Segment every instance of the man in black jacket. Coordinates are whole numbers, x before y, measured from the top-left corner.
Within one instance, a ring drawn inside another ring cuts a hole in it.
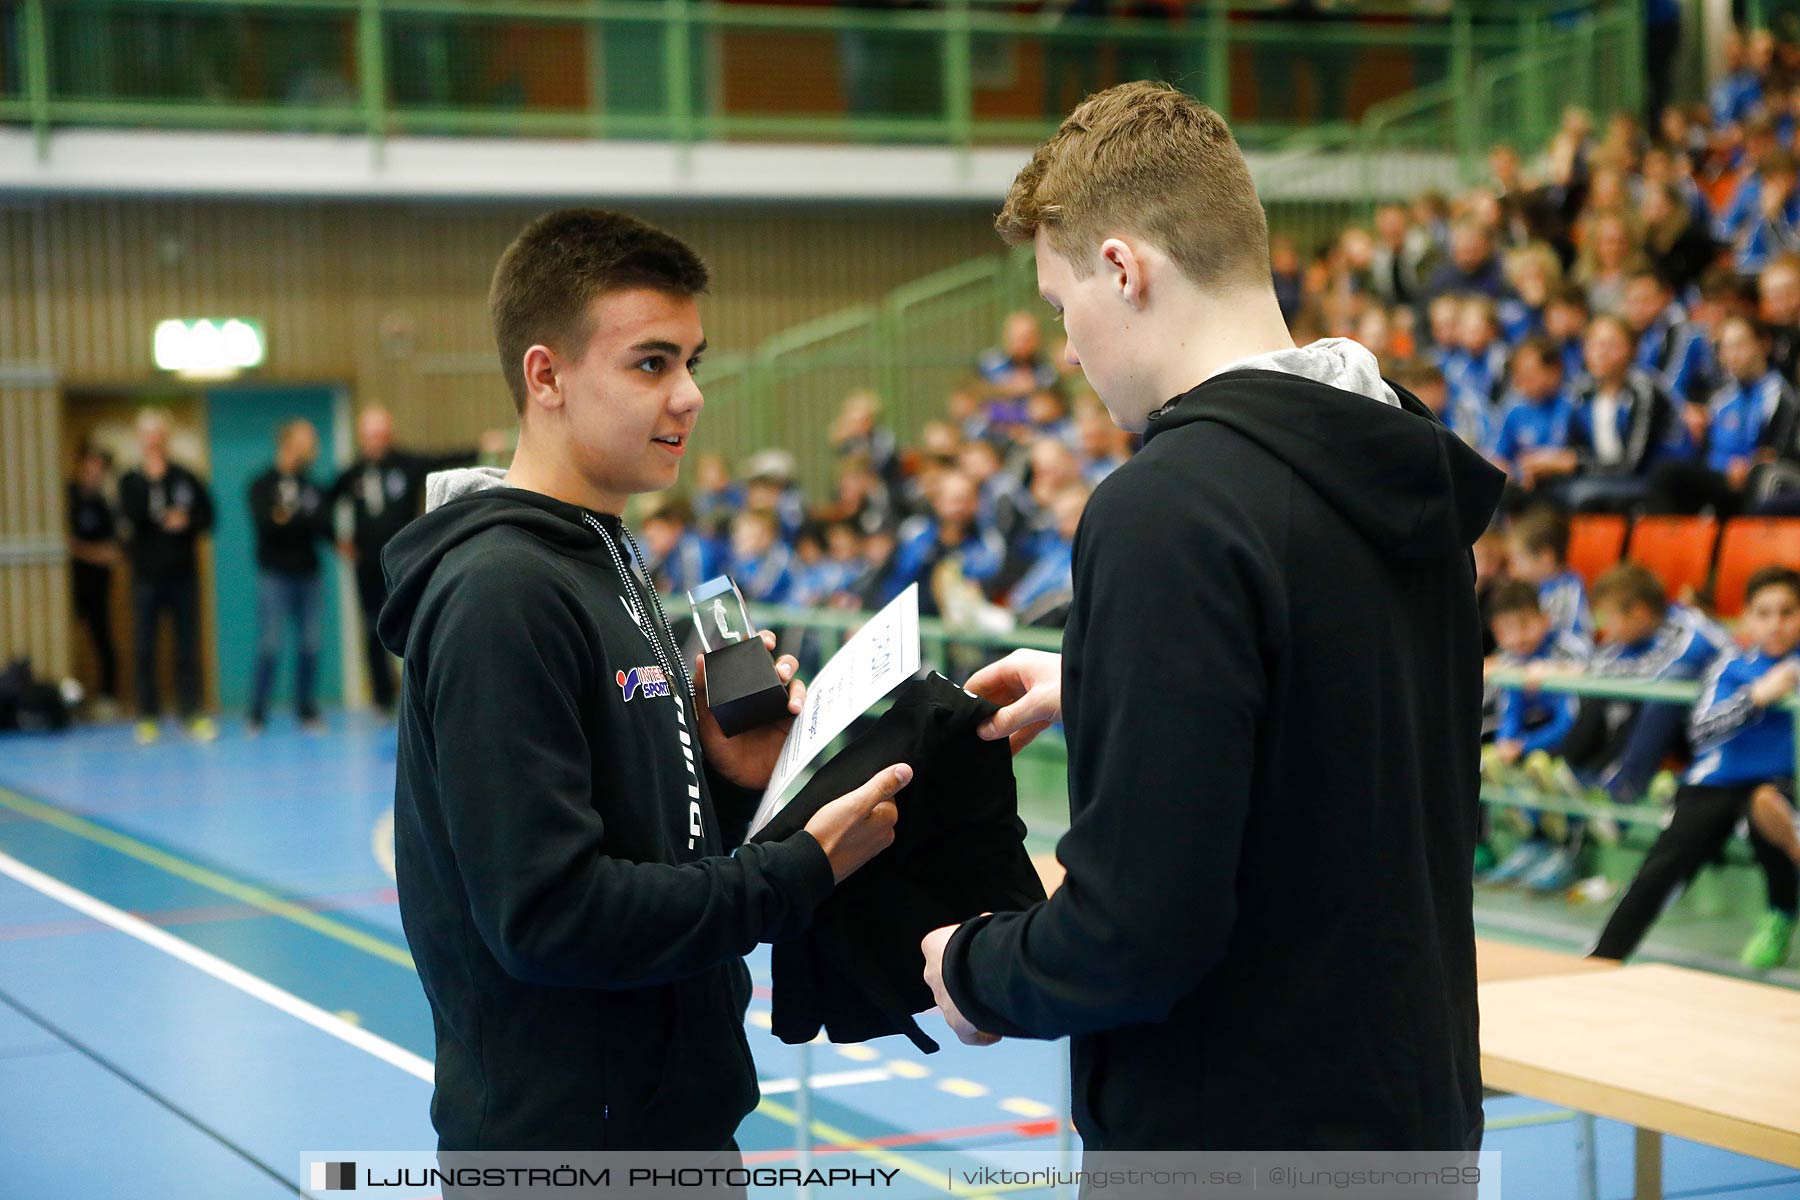
[[[250,483],[247,495],[256,540],[257,580],[257,650],[248,719],[249,732],[259,733],[266,722],[285,625],[292,633],[296,644],[294,688],[297,718],[308,733],[323,730],[315,699],[323,598],[317,541],[331,535],[330,511],[323,491],[310,476],[320,443],[314,425],[302,419],[284,424],[279,432],[274,463]]]
[[[742,958],[756,943],[800,933],[836,883],[893,841],[896,792],[910,780],[910,766],[888,767],[780,841],[740,845],[791,720],[726,739],[705,704],[703,666],[693,680],[619,516],[629,495],[671,488],[703,402],[692,375],[704,346],[696,299],[708,271],[683,242],[620,213],[568,209],[532,222],[501,257],[489,300],[503,371],[521,415],[520,442],[509,472],[478,469],[433,477],[432,511],[404,528],[382,556],[391,593],[378,624],[385,646],[404,658],[395,807],[396,866],[402,922],[433,1014],[437,1042],[432,1118],[444,1151],[684,1150],[722,1153],[760,1097],[742,1023],[751,987]],[[776,664],[797,714],[803,694],[791,655]]]
[[[160,737],[156,650],[161,614],[169,613],[173,630],[177,702],[193,738],[209,742],[218,736],[214,722],[202,712],[199,661],[199,592],[197,539],[212,528],[213,508],[208,489],[195,474],[169,457],[170,419],[163,409],[144,409],[136,420],[141,462],[119,479],[119,506],[127,524],[126,550],[131,566],[138,722],[135,733],[139,744],[148,744]]]
[[[1118,424],[1146,435],[1145,448],[1096,488],[1075,538],[1073,604],[1061,657],[1021,652],[976,675],[969,687],[1004,704],[987,734],[1022,744],[1060,714],[1068,733],[1071,827],[1057,849],[1067,880],[1044,904],[935,931],[924,940],[928,980],[949,1023],[966,1042],[1071,1036],[1074,1119],[1088,1150],[1468,1150],[1479,1146],[1482,1126],[1470,872],[1477,824],[1481,649],[1470,548],[1495,510],[1503,478],[1407,395],[1386,384],[1366,349],[1333,339],[1295,350],[1270,287],[1264,216],[1236,141],[1217,114],[1165,85],[1137,82],[1086,101],[1019,174],[998,225],[1011,241],[1035,240],[1041,292],[1063,316],[1071,350]]]
[[[473,465],[483,450],[504,451],[505,439],[495,430],[483,436],[481,449],[470,447],[432,455],[411,452],[394,447],[392,415],[381,406],[362,409],[357,422],[358,458],[342,471],[330,489],[328,506],[347,500],[352,510],[352,536],[345,552],[354,566],[365,639],[364,648],[373,702],[384,714],[393,712],[396,690],[392,660],[380,642],[376,624],[387,593],[381,565],[381,552],[400,530],[423,512],[426,476],[432,472]]]

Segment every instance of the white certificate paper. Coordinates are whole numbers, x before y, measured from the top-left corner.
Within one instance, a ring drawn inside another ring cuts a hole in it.
[[[768,787],[751,822],[747,837],[756,835],[781,809],[785,791],[852,722],[904,681],[917,674],[921,664],[918,591],[914,583],[860,628],[809,683],[806,698],[779,756]]]

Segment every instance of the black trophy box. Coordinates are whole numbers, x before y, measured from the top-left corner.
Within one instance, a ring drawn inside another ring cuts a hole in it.
[[[761,637],[728,644],[705,653],[707,703],[722,731],[729,737],[770,724],[788,716],[788,690],[778,676],[772,656]]]

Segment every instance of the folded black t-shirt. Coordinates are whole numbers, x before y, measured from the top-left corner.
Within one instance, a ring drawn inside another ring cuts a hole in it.
[[[937,673],[900,685],[890,709],[865,733],[817,771],[806,787],[751,840],[780,840],[800,829],[825,803],[854,790],[887,765],[905,762],[914,768],[914,780],[896,796],[898,815],[894,843],[846,880],[817,908],[807,933],[773,947],[773,1032],[789,1045],[811,1041],[823,1026],[833,1042],[853,1042],[902,1032],[927,1054],[939,1049],[912,1017],[934,1005],[923,975],[922,938],[932,930],[988,912],[1023,909],[1045,898],[1026,848],[1007,741],[982,741],[975,728],[997,711],[992,703],[976,698]]]

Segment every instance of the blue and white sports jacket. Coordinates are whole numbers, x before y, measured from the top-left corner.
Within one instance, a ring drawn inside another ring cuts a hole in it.
[[[1541,750],[1554,752],[1575,722],[1580,698],[1573,694],[1541,692],[1528,694],[1522,687],[1502,690],[1497,740],[1521,742],[1523,755]],[[1509,666],[1523,666],[1535,662],[1548,662],[1560,666],[1580,668],[1585,666],[1592,654],[1592,646],[1584,639],[1569,633],[1552,629],[1534,653],[1523,658],[1502,654],[1501,662]]]
[[[1539,585],[1539,608],[1550,621],[1552,630],[1570,633],[1584,638],[1590,635],[1593,627],[1584,584],[1580,576],[1572,570],[1566,569]]]
[[[1793,715],[1782,706],[1759,707],[1751,700],[1750,689],[1762,676],[1782,662],[1795,661],[1793,655],[1778,660],[1757,649],[1732,649],[1720,655],[1704,678],[1702,693],[1690,717],[1690,739],[1696,758],[1685,777],[1688,784],[1715,786],[1744,785],[1792,777],[1795,771]]]

